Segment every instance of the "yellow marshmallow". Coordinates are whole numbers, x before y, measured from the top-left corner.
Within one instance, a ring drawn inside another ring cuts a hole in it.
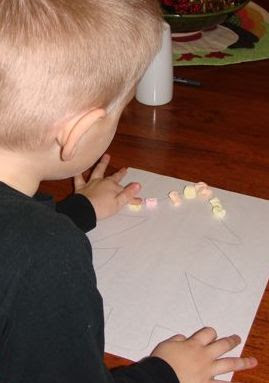
[[[222,208],[222,205],[220,200],[216,197],[212,199],[210,199],[209,203],[210,203],[212,207],[218,207]]]
[[[129,209],[134,212],[137,212],[141,210],[142,208],[142,204],[128,204]]]
[[[192,199],[196,198],[197,194],[195,187],[196,186],[191,185],[187,185],[186,187],[185,185],[184,192],[184,197],[187,199]]]
[[[222,219],[224,218],[226,214],[226,210],[221,207],[217,206],[214,206],[212,210],[215,217]]]

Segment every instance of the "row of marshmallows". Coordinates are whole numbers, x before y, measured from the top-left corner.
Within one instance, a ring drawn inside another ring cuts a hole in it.
[[[224,209],[220,200],[216,197],[212,198],[213,197],[213,193],[212,189],[210,189],[206,183],[202,182],[199,182],[193,185],[189,185],[185,186],[183,193],[184,198],[187,199],[193,199],[198,197],[200,199],[209,202],[212,208],[212,212],[215,217],[222,219],[224,218],[226,214],[226,210]],[[169,195],[170,198],[175,205],[179,202],[174,203],[173,201],[174,193],[176,192],[170,192]]]
[[[170,199],[174,206],[178,207],[182,204],[183,198],[188,199],[193,199],[198,198],[205,201],[208,201],[212,207],[212,212],[216,217],[221,219],[225,217],[227,211],[223,207],[219,199],[215,197],[213,199],[213,191],[209,188],[207,184],[203,182],[199,182],[192,185],[186,185],[183,191],[183,196],[177,191],[171,191],[168,195]],[[129,204],[129,209],[136,212],[141,210],[143,202],[146,207],[151,209],[156,207],[158,204],[158,198],[145,198],[142,203],[138,204]]]

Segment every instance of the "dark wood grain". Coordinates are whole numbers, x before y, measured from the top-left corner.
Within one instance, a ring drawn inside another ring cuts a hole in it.
[[[135,167],[191,181],[204,180],[213,186],[262,198],[269,199],[269,60],[217,67],[179,67],[175,69],[177,75],[202,81],[203,86],[197,89],[176,85],[173,101],[167,105],[155,108],[142,105],[133,100],[125,110],[119,124],[118,131],[108,153],[112,154],[112,167],[117,169],[123,166]],[[259,366],[254,370],[235,374],[234,380],[246,383],[269,383],[269,289],[267,288],[261,303],[242,355],[253,355],[259,359]],[[41,190],[53,193],[58,200],[72,191],[71,179],[59,182],[49,182],[41,184]],[[109,367],[129,364],[131,362],[114,356],[106,355],[105,361]],[[256,1],[269,10],[268,0]]]

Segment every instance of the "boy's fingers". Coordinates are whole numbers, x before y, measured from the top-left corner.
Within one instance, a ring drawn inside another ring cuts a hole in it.
[[[116,182],[117,183],[118,183],[123,179],[127,172],[127,169],[125,168],[121,168],[120,170],[116,172],[112,175],[108,177],[110,179]]]
[[[173,336],[168,339],[168,341],[182,341],[186,340],[186,336],[185,336],[182,334],[177,334]]]
[[[94,179],[103,178],[108,165],[110,161],[110,155],[106,154],[104,154],[101,159],[95,167],[93,171],[92,172],[90,179],[92,180]]]
[[[201,344],[205,346],[216,340],[217,336],[217,335],[216,331],[212,328],[210,327],[206,327],[202,329],[193,334],[189,339],[195,340],[199,342]]]
[[[141,188],[140,184],[138,183],[134,183],[127,185],[117,196],[118,207],[120,208],[129,203],[139,191]]]
[[[214,359],[219,357],[225,353],[231,350],[241,343],[241,338],[237,335],[234,335],[220,339],[209,345],[208,344],[208,349],[210,353]]]
[[[242,370],[249,369],[256,367],[258,363],[256,359],[252,357],[247,358],[243,358],[229,357],[230,358],[225,358],[215,361],[213,369],[213,376],[219,375],[225,373]]]
[[[75,191],[76,191],[84,187],[86,183],[82,174],[75,176],[74,177],[74,185]]]

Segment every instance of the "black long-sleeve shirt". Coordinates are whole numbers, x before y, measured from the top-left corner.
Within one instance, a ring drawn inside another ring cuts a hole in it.
[[[159,358],[147,358],[128,367],[109,371],[103,363],[104,349],[104,327],[102,299],[97,288],[95,273],[93,269],[91,245],[84,233],[95,227],[96,219],[93,207],[84,196],[77,194],[55,205],[51,199],[45,199],[38,196],[31,198],[0,182],[0,339],[0,382],[9,383],[178,383],[178,379],[170,366]]]

